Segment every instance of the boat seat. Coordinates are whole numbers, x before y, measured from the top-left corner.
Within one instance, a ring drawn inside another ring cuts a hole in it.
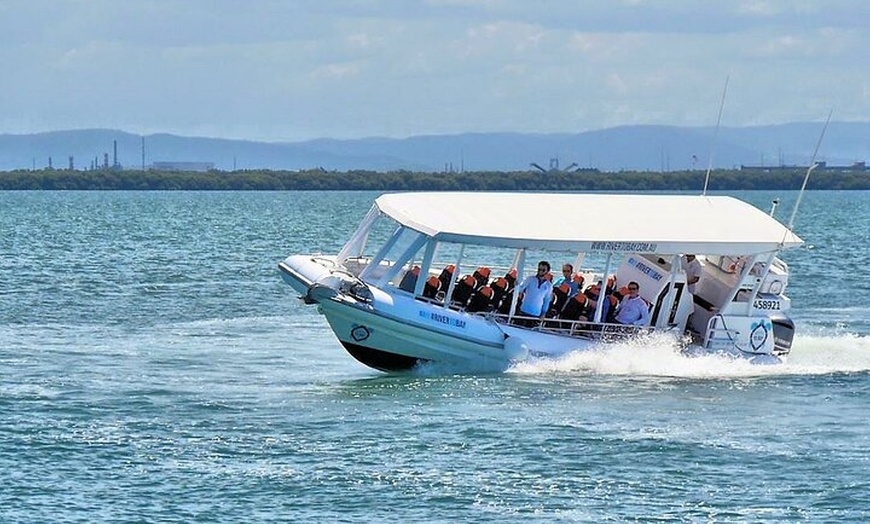
[[[472,294],[466,309],[469,312],[484,312],[491,311],[494,309],[492,301],[494,295],[493,290],[490,286],[484,286]]]
[[[506,292],[510,293],[514,288],[516,286],[517,278],[518,273],[516,268],[512,268],[505,274],[504,278],[507,284]]]
[[[410,270],[406,271],[398,287],[403,290],[408,292],[413,293],[415,289],[417,280],[421,271],[420,267],[415,265]]]
[[[491,271],[488,267],[482,266],[475,270],[472,276],[476,279],[476,287],[480,288],[488,284]]]
[[[570,291],[570,285],[563,283],[553,289],[553,299],[548,310],[547,317],[552,318],[559,316],[560,312],[567,302]]]
[[[455,271],[455,267],[452,263],[443,269],[438,278],[441,283],[441,289],[446,290],[449,288],[452,279]]]
[[[560,318],[573,321],[585,319],[588,319],[590,314],[589,299],[583,293],[579,293],[567,301],[561,312]]]
[[[473,276],[469,275],[460,280],[455,286],[451,299],[453,302],[461,307],[466,307],[472,295],[476,289],[476,280]]]
[[[492,303],[496,309],[498,308],[506,294],[508,285],[507,281],[503,277],[499,277],[494,280],[490,286],[493,291]]]
[[[441,282],[438,277],[434,276],[430,276],[424,286],[422,295],[427,298],[436,299],[438,294],[441,290]]]

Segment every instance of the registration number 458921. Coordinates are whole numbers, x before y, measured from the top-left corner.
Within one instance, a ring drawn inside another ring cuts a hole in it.
[[[780,302],[777,300],[772,300],[756,299],[753,304],[753,308],[757,310],[780,310]]]

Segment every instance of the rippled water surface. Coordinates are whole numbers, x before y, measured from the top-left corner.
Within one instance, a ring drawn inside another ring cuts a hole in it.
[[[425,366],[413,374],[386,375],[361,366],[345,353],[315,309],[302,305],[278,275],[276,263],[292,252],[337,251],[367,210],[377,193],[0,192],[0,522],[614,522],[635,521],[740,522],[856,522],[870,520],[870,338],[870,279],[865,265],[870,251],[870,192],[809,192],[795,223],[808,246],[784,253],[792,274],[789,288],[798,334],[790,361],[784,366],[760,367],[713,358],[680,358],[667,341],[570,355],[559,361],[525,363],[503,374],[478,375]],[[797,193],[737,192],[766,211],[773,197],[783,200],[777,214],[787,222]]]

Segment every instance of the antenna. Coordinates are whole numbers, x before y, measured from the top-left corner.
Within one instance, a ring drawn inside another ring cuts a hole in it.
[[[706,195],[709,180],[714,158],[714,149],[725,101],[727,90],[729,77],[727,75],[723,91],[714,134],[711,140],[709,155],[709,161],[706,173],[702,196]]]
[[[818,165],[815,161],[819,149],[827,128],[830,122],[833,111],[832,107],[828,116],[817,143],[804,179],[794,208],[787,227],[792,232],[794,221],[809,179],[810,174]]]

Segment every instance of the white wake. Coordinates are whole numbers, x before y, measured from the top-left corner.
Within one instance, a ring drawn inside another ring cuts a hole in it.
[[[533,359],[516,365],[510,369],[509,373],[534,374],[559,372],[601,375],[624,375],[701,378],[745,377],[787,375],[815,375],[837,373],[870,371],[870,337],[851,334],[823,335],[795,336],[792,350],[785,363],[777,365],[755,365],[746,360],[717,355],[688,357],[681,354],[677,343],[670,336],[655,337],[642,340],[604,346],[596,349],[575,351],[558,358]]]

